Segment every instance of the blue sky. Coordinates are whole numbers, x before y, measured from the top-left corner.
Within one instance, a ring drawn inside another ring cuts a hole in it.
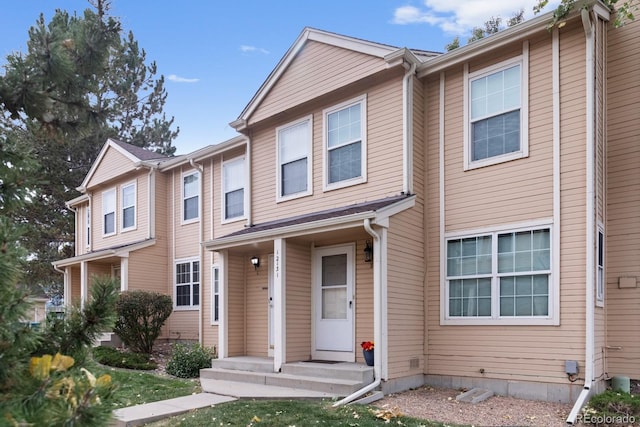
[[[178,154],[188,153],[204,146],[221,142],[236,135],[228,123],[235,120],[263,82],[306,26],[395,46],[440,51],[458,34],[464,42],[473,26],[480,26],[491,16],[509,17],[520,8],[525,8],[525,16],[531,17],[534,0],[303,0],[294,1],[274,0],[185,0],[181,2],[162,0],[112,0],[111,15],[119,17],[126,30],[132,30],[141,47],[147,52],[147,59],[156,61],[159,74],[165,75],[168,98],[165,110],[168,116],[174,116],[176,125],[180,127],[180,135],[174,142]],[[0,18],[0,64],[4,64],[7,54],[17,51],[25,51],[28,31],[42,12],[47,23],[57,8],[80,13],[91,5],[85,0],[21,0],[3,8]]]

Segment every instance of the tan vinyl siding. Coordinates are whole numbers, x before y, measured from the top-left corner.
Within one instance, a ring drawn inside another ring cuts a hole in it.
[[[179,259],[191,257],[198,257],[200,253],[200,222],[202,218],[196,221],[192,222],[183,223],[182,218],[183,212],[182,185],[184,173],[188,173],[195,170],[189,167],[177,170],[173,172],[173,186],[172,197],[169,201],[170,206],[172,205],[174,233],[173,238],[175,239],[174,246],[174,251],[175,259]],[[202,203],[202,193],[200,196],[200,203]],[[200,179],[204,178],[201,175]]]
[[[356,329],[355,346],[356,362],[365,364],[362,350],[359,344],[364,341],[374,341],[374,331],[373,324],[374,320],[373,297],[373,263],[366,263],[364,260],[364,253],[365,243],[367,240],[373,245],[372,237],[365,239],[357,239],[356,244],[355,262],[356,266],[355,304],[356,312],[355,323]]]
[[[250,123],[255,123],[285,110],[294,105],[300,104],[333,91],[343,86],[357,81],[366,76],[385,69],[387,64],[379,58],[313,41],[308,41],[274,86],[250,119]]]
[[[182,311],[176,311],[174,310],[166,324],[168,327],[169,337],[167,338],[174,340],[185,340],[194,341],[198,340],[198,310]]]
[[[607,368],[609,375],[626,375],[632,378],[640,378],[640,364],[636,363],[640,356],[640,288],[637,283],[640,273],[640,187],[640,175],[637,168],[640,163],[640,126],[638,104],[640,97],[640,80],[637,75],[640,68],[640,46],[637,42],[640,31],[640,22],[636,20],[618,29],[610,28],[608,35],[607,90],[607,183],[606,264],[605,268],[607,285],[605,293],[607,336]],[[625,289],[619,287],[620,279],[630,281],[636,285]]]
[[[439,75],[426,81],[426,114],[428,138],[427,167],[427,291],[427,360],[426,373],[431,374],[568,384],[563,364],[566,359],[576,360],[584,367],[586,221],[585,80],[584,35],[580,26],[569,26],[560,33],[561,61],[561,155],[560,162],[561,230],[553,229],[560,234],[560,326],[474,326],[440,325],[440,297],[445,279],[440,277],[439,174],[438,122],[440,118],[439,104]],[[482,227],[496,227],[511,223],[552,220],[553,216],[553,168],[551,100],[551,50],[549,39],[538,38],[530,41],[529,157],[501,164],[464,172],[462,154],[462,69],[446,71],[445,90],[445,220],[446,231],[459,231]]]
[[[173,294],[172,289],[166,289],[167,278],[172,278],[173,274],[173,266],[167,262],[166,255],[166,246],[158,241],[155,245],[129,253],[129,290],[142,290],[156,292],[171,295]]]
[[[245,265],[243,256],[235,255],[230,255],[228,261],[228,270],[226,271],[228,283],[228,311],[227,315],[228,327],[228,357],[245,355],[246,349],[246,340],[245,336],[246,332],[245,291],[246,287],[245,282]]]
[[[354,98],[365,93],[350,94],[327,101],[312,111],[301,112],[299,116],[282,119],[281,125],[309,114],[313,114],[313,195],[276,203],[276,141],[275,128],[258,130],[252,140],[253,222],[258,223],[366,201],[374,200],[398,194],[402,191],[402,89],[401,74],[388,83],[371,86],[367,91],[367,183],[329,191],[323,191],[324,148],[323,137],[323,110]]]
[[[424,310],[424,277],[423,228],[424,224],[422,204],[417,204],[413,209],[399,213],[391,218],[388,234],[387,259],[387,295],[388,347],[388,374],[391,379],[421,373],[424,367],[424,341],[425,333]],[[411,363],[416,363],[417,358],[417,366],[412,367]]]
[[[70,285],[71,293],[71,304],[79,304],[81,296],[81,275],[80,266],[71,268],[71,287]]]
[[[312,311],[311,304],[311,250],[309,245],[297,244],[287,241],[286,250],[286,317],[286,362],[311,359],[311,315]]]
[[[250,261],[251,256],[246,256],[242,258],[246,276],[246,317],[246,355],[253,356],[266,357],[268,354],[268,271],[268,256],[264,255],[260,255],[260,263],[261,267],[257,270],[252,267]]]
[[[93,175],[87,184],[87,188],[91,188],[97,185],[100,185],[116,177],[121,176],[136,169],[131,160],[113,148],[109,148],[95,170]]]

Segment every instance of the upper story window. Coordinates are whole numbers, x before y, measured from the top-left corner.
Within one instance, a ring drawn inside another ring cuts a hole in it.
[[[515,319],[532,319],[533,323],[539,319],[551,319],[553,299],[551,274],[551,228],[536,228],[505,232],[496,232],[450,239],[446,240],[446,286],[444,290],[446,320],[470,319],[509,322]]]
[[[122,230],[128,230],[136,228],[136,183],[132,183],[123,186],[121,190],[122,194],[122,213],[121,224]]]
[[[245,196],[244,192],[245,180],[245,172],[244,157],[240,157],[223,163],[222,179],[223,195],[222,204],[223,218],[223,222],[231,220],[242,219],[244,216],[244,204]]]
[[[528,156],[527,101],[528,97],[526,61],[519,57],[467,75],[465,82],[465,88],[467,103],[467,122],[465,133],[467,141],[465,145],[465,170]]]
[[[103,227],[103,235],[107,236],[110,235],[115,234],[116,228],[116,188],[102,192],[102,205]]]
[[[324,111],[325,167],[325,176],[324,189],[328,190],[364,182],[366,177],[366,98],[362,97],[339,105]]]
[[[312,148],[312,116],[303,119],[276,129],[277,143],[278,190],[277,201],[285,200],[311,194],[312,190],[312,162],[311,158]]]
[[[176,308],[187,308],[199,306],[200,288],[200,263],[196,260],[181,262],[176,263],[175,300],[175,304]]]
[[[86,212],[86,247],[90,247],[91,243],[91,207],[87,205]]]
[[[189,173],[184,174],[182,178],[182,193],[183,197],[182,210],[182,218],[183,222],[195,221],[199,219],[200,187],[199,183],[200,175],[198,171],[194,171]]]

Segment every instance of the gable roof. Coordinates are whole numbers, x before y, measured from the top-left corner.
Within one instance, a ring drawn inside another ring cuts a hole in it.
[[[438,53],[419,50],[411,50],[351,37],[307,27],[306,27],[266,79],[236,120],[229,124],[239,131],[245,127],[248,120],[266,97],[291,64],[298,54],[310,40],[379,58],[384,61],[388,62],[389,66],[396,65],[396,59],[400,57],[406,59],[410,56],[412,61],[420,63],[432,57],[439,55]],[[400,51],[400,56],[396,53]]]
[[[143,162],[156,161],[160,162],[169,160],[172,157],[162,154],[156,153],[146,149],[114,139],[108,138],[81,184],[77,189],[82,192],[85,191],[87,185],[95,173],[100,163],[105,156],[109,149],[114,149],[135,164]]]

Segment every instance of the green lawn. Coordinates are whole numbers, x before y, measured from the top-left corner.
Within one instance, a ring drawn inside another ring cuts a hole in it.
[[[97,377],[105,373],[111,375],[112,381],[117,387],[114,394],[115,400],[113,407],[114,409],[178,397],[187,395],[201,391],[198,379],[180,379],[169,377],[162,377],[148,372],[122,369],[100,365],[94,362],[88,362],[86,368]]]
[[[291,426],[303,427],[312,426],[382,427],[386,425],[397,425],[413,427],[444,427],[444,424],[431,422],[407,417],[392,417],[388,424],[384,419],[376,417],[376,408],[370,406],[356,405],[345,406],[338,408],[331,408],[332,402],[300,400],[290,401],[281,400],[271,401],[264,400],[254,401],[243,400],[231,402],[183,414],[183,415],[155,422],[146,425],[156,427],[181,426],[181,427],[224,426],[286,427]]]

